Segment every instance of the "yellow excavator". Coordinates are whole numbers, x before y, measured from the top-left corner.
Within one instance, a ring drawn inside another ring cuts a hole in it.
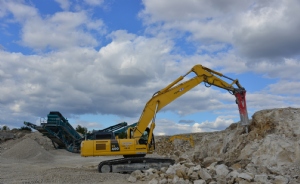
[[[123,155],[123,158],[108,160],[101,162],[98,166],[98,170],[103,173],[114,172],[130,172],[136,170],[145,170],[151,168],[156,168],[167,167],[175,162],[173,159],[165,158],[145,157],[146,154],[152,154],[155,149],[155,142],[153,133],[155,126],[155,118],[157,113],[164,107],[202,82],[208,87],[212,85],[226,90],[236,97],[236,102],[238,106],[241,120],[241,124],[247,126],[249,123],[245,97],[246,91],[240,84],[238,80],[232,79],[222,74],[201,65],[196,65],[183,76],[181,76],[164,88],[154,94],[145,106],[140,118],[135,127],[131,127],[127,129],[127,137],[123,139],[116,138],[112,132],[100,133],[96,135],[94,140],[85,140],[81,142],[81,156],[85,157],[94,156],[102,156]],[[196,76],[184,82],[178,83],[193,71],[196,75]],[[228,83],[218,77],[224,77],[232,82]]]
[[[177,139],[181,140],[185,140],[190,142],[191,147],[194,147],[194,140],[191,134],[190,137],[189,137],[182,135],[174,135],[170,137],[169,140],[171,142],[175,142],[173,141]]]

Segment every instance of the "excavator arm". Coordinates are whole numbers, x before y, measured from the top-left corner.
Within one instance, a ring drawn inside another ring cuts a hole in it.
[[[175,163],[174,159],[164,158],[145,157],[146,154],[151,154],[155,149],[155,143],[153,133],[155,126],[155,117],[157,112],[173,101],[199,84],[203,82],[208,86],[212,85],[227,90],[232,94],[236,96],[236,102],[238,105],[241,117],[241,121],[243,125],[248,125],[248,117],[245,98],[246,90],[239,84],[238,80],[234,80],[218,72],[212,70],[201,65],[195,65],[191,70],[184,75],[180,77],[166,87],[155,93],[151,99],[147,102],[136,126],[128,128],[127,133],[127,139],[120,139],[110,138],[90,140],[85,140],[81,142],[81,156],[94,156],[117,155],[123,155],[124,158],[103,161],[99,163],[98,168],[99,172],[131,172],[135,170],[145,170],[151,168],[156,168],[167,167]],[[191,72],[195,72],[196,76],[184,82],[178,83]],[[219,78],[222,77],[226,78],[232,81],[230,84]]]
[[[147,102],[141,115],[137,125],[133,130],[133,134],[131,138],[139,139],[152,120],[152,123],[155,123],[155,117],[157,112],[158,112],[167,105],[193,88],[199,84],[203,82],[208,86],[212,85],[227,90],[232,94],[236,96],[236,103],[238,104],[241,120],[241,125],[248,125],[248,117],[245,98],[246,90],[240,85],[238,80],[234,80],[220,73],[205,67],[201,65],[195,65],[191,70],[184,75],[180,77],[166,87],[159,91],[155,93],[151,99]],[[182,83],[178,84],[186,76],[193,71],[196,75],[196,76]],[[218,77],[223,77],[228,79],[232,81],[231,85]]]

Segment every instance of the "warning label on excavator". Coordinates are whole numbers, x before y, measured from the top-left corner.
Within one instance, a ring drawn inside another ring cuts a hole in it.
[[[111,151],[120,151],[120,148],[118,142],[115,140],[111,140]]]

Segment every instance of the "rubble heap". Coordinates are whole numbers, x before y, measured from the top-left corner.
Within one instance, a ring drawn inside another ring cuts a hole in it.
[[[150,169],[143,171],[137,170],[131,173],[130,178],[129,176],[128,181],[134,183],[138,181],[149,181],[149,184],[165,184],[169,183],[178,184],[207,184],[205,183],[214,184],[220,183],[229,184],[237,183],[242,184],[248,184],[252,183],[263,184],[271,184],[275,183],[282,184],[292,183],[296,184],[299,180],[296,176],[292,177],[287,175],[269,174],[263,173],[255,174],[250,171],[246,169],[242,169],[239,164],[236,164],[231,167],[229,167],[225,164],[221,162],[213,162],[211,165],[205,168],[202,168],[201,165],[196,165],[192,163],[183,163],[185,164],[178,163],[167,168],[164,167],[159,170],[154,169]]]
[[[211,183],[222,181],[226,183],[232,183],[240,181],[245,183],[257,181],[263,183],[300,183],[300,109],[296,108],[284,108],[280,109],[274,109],[258,111],[253,116],[247,133],[245,127],[241,127],[238,123],[233,124],[223,131],[207,133],[192,133],[196,145],[193,149],[187,141],[182,140],[170,142],[168,136],[157,137],[157,142],[156,153],[162,155],[175,159],[177,164],[168,168],[158,171],[147,171],[143,173],[144,177],[139,176],[135,177],[135,173],[140,171],[133,172],[131,177],[139,178],[145,178],[152,172],[153,176],[147,178],[154,182],[164,183],[166,181],[186,181],[192,181],[198,183]],[[203,172],[210,174],[208,179],[198,173]],[[163,171],[174,169],[171,173]],[[222,170],[222,174],[217,170]],[[182,173],[182,176],[178,172]]]
[[[203,133],[194,133],[183,136],[188,137],[192,135],[194,146],[187,140],[181,139],[176,139],[170,142],[170,136],[156,136],[156,154],[175,159],[176,164],[166,168],[161,168],[160,170],[150,169],[143,171],[138,170],[131,173],[127,179],[131,182],[156,184],[157,183],[174,183],[178,184],[183,183],[193,183],[197,184],[204,183],[238,183],[242,184],[253,183],[257,183],[295,184],[300,183],[300,108],[283,108],[258,111],[253,116],[247,133],[245,127],[239,126],[239,122],[231,125],[223,131]],[[9,160],[26,161],[31,164],[47,162],[52,163],[60,153],[55,151],[50,139],[37,132],[32,133],[0,131],[0,157],[6,164]],[[86,171],[82,169],[78,170],[87,175],[82,181],[86,181],[90,178],[91,170]],[[54,173],[52,177],[58,179],[54,181],[64,181],[65,176]],[[76,159],[76,155],[69,154],[68,158]],[[71,184],[79,179],[74,177]],[[98,175],[101,179],[101,174],[97,172]],[[120,179],[120,174],[115,176]],[[95,168],[99,162],[97,160]],[[0,177],[5,178],[5,174]],[[57,170],[55,165],[55,169],[50,171]],[[60,167],[59,171],[64,168]]]

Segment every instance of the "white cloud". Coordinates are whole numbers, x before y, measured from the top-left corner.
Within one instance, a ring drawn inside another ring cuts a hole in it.
[[[20,3],[17,1],[5,1],[2,5],[5,7],[8,12],[12,13],[15,19],[20,22],[25,22],[26,20],[34,18],[39,16],[38,10],[36,8],[29,6],[25,4]]]
[[[73,127],[75,128],[79,125],[83,127],[87,128],[88,131],[96,130],[100,130],[104,128],[103,125],[98,122],[91,122],[82,120],[78,120],[78,121],[72,123]]]
[[[101,5],[102,3],[103,5],[104,0],[84,0],[84,2],[90,5],[97,6]]]
[[[179,98],[177,99],[168,106],[163,109],[163,111],[171,110],[172,111],[176,112],[180,115],[185,115],[192,114],[198,112],[208,111],[213,112],[222,109],[237,109],[237,105],[235,103],[235,97],[224,90],[222,93],[218,88],[214,87],[210,88],[205,87],[203,83],[201,83],[192,90],[188,92]],[[224,102],[228,102],[230,104],[225,104]]]
[[[22,120],[24,116],[32,118],[47,113],[52,110],[56,110],[64,112],[66,116],[74,114],[94,113],[123,115],[128,117],[135,116],[140,113],[145,103],[157,89],[157,85],[150,86],[147,84],[156,84],[156,81],[161,81],[154,77],[164,72],[165,67],[162,61],[169,56],[167,53],[163,52],[161,48],[168,48],[169,44],[157,39],[149,39],[142,37],[128,37],[129,40],[117,38],[98,52],[91,48],[74,47],[41,55],[24,55],[20,53],[11,53],[0,50],[1,60],[1,83],[3,86],[0,90],[0,98],[2,103],[9,107],[14,111],[15,119]],[[4,114],[11,114],[9,108],[2,107],[0,111]],[[13,122],[14,120],[6,119],[5,121]],[[124,35],[126,39],[126,33]]]
[[[8,2],[4,3],[6,10],[10,12],[14,17],[15,21],[16,21],[22,26],[21,37],[20,43],[26,47],[30,47],[37,50],[50,49],[60,49],[69,47],[78,46],[94,47],[98,45],[99,41],[92,35],[91,30],[96,31],[96,35],[102,35],[105,31],[105,26],[102,20],[91,18],[85,11],[73,12],[66,11],[64,12],[57,12],[52,15],[42,16],[39,13],[37,9],[30,6],[29,5],[16,2]],[[66,6],[65,4],[62,6]]]
[[[299,9],[300,5],[299,1],[295,0],[282,1],[278,0],[270,2],[266,1],[256,1],[258,0],[247,1],[233,0],[225,3],[221,1],[195,1],[191,0],[185,1],[174,1],[144,0],[145,9],[140,14],[147,25],[155,27],[156,23],[161,26],[152,34],[157,34],[163,32],[170,36],[174,30],[190,33],[186,40],[193,41],[199,45],[199,51],[202,52],[203,45],[207,48],[211,47],[217,44],[228,44],[233,46],[233,50],[242,56],[246,58],[248,62],[258,62],[258,59],[267,59],[271,62],[278,62],[285,58],[290,58],[295,56],[299,56],[300,47],[298,33],[300,22],[298,18],[300,15]],[[183,34],[173,34],[173,38],[183,37]]]
[[[169,0],[164,1],[154,0],[144,0],[145,8],[142,13],[142,15],[147,15],[152,16],[148,18],[150,18],[151,22],[164,21],[180,21],[199,20],[204,21],[208,18],[223,16],[225,14],[242,9],[246,8],[250,3],[244,0],[233,0],[224,2],[220,1],[209,1],[209,2],[202,0],[198,1],[188,0],[184,1],[176,0]]]
[[[252,109],[256,111],[266,109],[278,108],[293,107],[300,107],[299,102],[299,97],[295,96],[283,96],[285,95],[280,96],[280,95],[264,93],[262,90],[260,93],[248,94],[247,97],[247,102],[248,110],[250,110],[251,112]]]
[[[193,133],[198,132],[209,132],[223,130],[233,123],[235,122],[231,119],[225,119],[221,117],[217,117],[215,121],[213,122],[206,121],[201,123],[195,123],[192,127],[192,131]]]
[[[191,123],[185,124],[179,124],[167,119],[157,119],[156,122],[156,127],[154,131],[155,135],[171,135],[188,133],[203,132],[207,132],[218,131],[223,130],[233,123],[235,122],[229,117],[219,116],[221,117],[217,117],[215,121],[211,122],[207,121],[199,123],[189,124]]]
[[[63,48],[75,46],[94,46],[98,45],[98,41],[89,33],[83,31],[85,26],[86,27],[99,30],[104,27],[102,23],[99,19],[98,22],[90,23],[91,21],[84,12],[59,12],[42,20],[40,17],[34,19],[30,19],[24,24],[22,37],[22,41],[24,45],[37,49],[44,49],[48,47],[53,48]]]
[[[274,78],[280,79],[279,78],[293,81],[294,80],[298,80],[300,77],[300,72],[299,74],[300,66],[300,60],[292,59],[284,59],[283,61],[276,63],[271,63],[266,61],[262,61],[258,63],[253,63],[255,64],[248,65],[249,69],[258,73],[264,74],[265,77]]]
[[[60,7],[64,10],[69,10],[70,6],[70,4],[69,0],[55,0],[58,4],[59,2]]]
[[[299,95],[300,87],[300,82],[298,81],[292,81],[282,80],[277,83],[273,84],[270,84],[268,87],[268,91],[273,94],[280,94]]]
[[[157,119],[156,122],[156,126],[154,132],[155,135],[173,135],[183,133],[190,133],[192,132],[191,127],[192,129],[191,125],[185,124],[179,124],[167,119]]]
[[[253,94],[247,93],[248,108],[250,112],[266,108],[271,108],[291,106],[299,106],[299,99],[297,95],[300,64],[298,58],[293,56],[298,54],[298,40],[295,36],[299,22],[296,11],[298,3],[292,0],[269,3],[258,1],[245,1],[233,0],[228,3],[217,1],[144,1],[145,9],[141,14],[146,27],[146,35],[130,33],[125,30],[114,30],[106,35],[106,24],[100,19],[92,18],[92,10],[71,12],[67,11],[46,15],[41,15],[39,10],[21,1],[0,1],[0,18],[11,14],[13,18],[1,19],[5,25],[16,23],[21,26],[20,35],[22,45],[36,51],[42,51],[35,54],[24,54],[0,50],[1,61],[0,66],[0,101],[3,105],[0,109],[0,123],[7,122],[15,126],[26,120],[36,120],[39,116],[44,115],[53,110],[64,112],[64,116],[87,114],[111,114],[130,119],[137,117],[153,94],[187,72],[196,64],[201,64],[231,77],[228,73],[239,73],[251,72],[267,77],[280,79],[278,83],[271,84],[264,89]],[[219,88],[206,88],[201,84],[162,110],[178,114],[184,120],[185,115],[205,111],[209,111],[219,116],[215,121],[190,124],[178,124],[167,119],[157,120],[156,134],[171,133],[189,133],[195,128],[199,131],[210,131],[220,129],[232,123],[233,119],[238,117],[238,111],[234,96]],[[182,54],[176,42],[179,37],[185,37],[187,44],[195,44],[197,54],[191,55]],[[57,1],[65,11],[70,9],[71,4],[66,1]],[[96,50],[104,36],[110,40]],[[89,1],[89,5],[101,5],[102,1]],[[273,57],[279,57],[281,62],[270,62]],[[256,81],[250,84],[241,84],[246,88],[251,85],[255,86]],[[255,52],[262,48],[267,48],[267,52]],[[88,126],[97,126],[89,122],[81,122]],[[277,37],[281,38],[272,42],[267,41]],[[285,43],[285,49],[281,46],[280,42]],[[292,38],[292,45],[286,45]],[[274,13],[274,22],[270,17]],[[274,52],[280,50],[279,56]],[[291,97],[286,94],[297,94]],[[224,113],[231,117],[223,117]],[[281,40],[284,36],[288,40]],[[43,54],[43,50],[50,51]],[[185,31],[190,34],[184,35]],[[189,122],[194,120],[185,120]]]
[[[300,24],[300,20],[295,17],[300,17],[300,12],[298,11],[300,7],[299,1],[293,0],[289,0],[287,1],[276,1],[271,4],[262,4],[258,3],[250,10],[240,16],[239,24],[240,26],[234,30],[234,43],[238,50],[240,50],[243,55],[253,58],[268,58],[271,62],[276,60],[276,58],[287,58],[299,55],[300,43],[300,38],[297,36]]]

